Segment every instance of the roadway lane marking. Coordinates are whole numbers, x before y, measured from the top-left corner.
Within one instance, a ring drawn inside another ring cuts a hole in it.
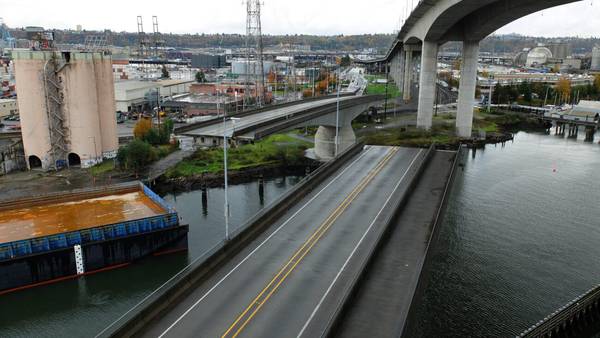
[[[416,155],[411,162],[409,166],[405,172],[399,180],[381,208],[374,218],[373,220],[362,236],[359,240],[346,260],[338,272],[322,297],[301,329],[297,336],[299,338],[303,335],[308,326],[322,305],[324,301],[343,272],[369,232],[370,232],[376,221],[387,206],[392,197],[395,193],[413,165],[417,158],[419,157],[423,150],[421,149]]]
[[[252,256],[265,244],[295,217],[343,175],[369,152],[374,148],[369,146],[361,155],[348,166],[337,176],[306,203],[292,215],[260,244],[253,250],[241,261],[211,288],[189,308],[174,322],[164,331],[160,334],[159,338],[163,337],[200,303],[228,278],[235,271]],[[117,320],[118,321],[134,309],[132,308]],[[138,304],[139,305],[156,292],[156,290]],[[169,279],[163,286],[169,283]],[[178,276],[176,274],[172,279]],[[195,264],[194,260],[191,264]]]
[[[393,147],[388,152],[370,172],[359,183],[344,200],[313,233],[278,272],[261,292],[250,303],[242,313],[238,316],[234,322],[221,337],[224,338],[232,333],[231,337],[237,337],[257,313],[301,262],[304,258],[324,235],[340,216],[357,197],[383,169],[393,156],[398,152],[398,147]]]

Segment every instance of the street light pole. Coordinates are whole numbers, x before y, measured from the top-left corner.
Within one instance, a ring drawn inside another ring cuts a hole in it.
[[[340,97],[340,87],[341,87],[340,83],[341,77],[341,65],[338,69],[337,90],[337,94],[336,115],[336,123],[335,144],[335,155],[337,158],[339,147],[339,119]]]
[[[228,191],[228,174],[227,151],[227,134],[226,136],[227,128],[227,123],[226,111],[224,108],[223,117],[223,139],[224,161],[224,208],[225,230],[225,240],[229,242],[229,214]],[[217,117],[220,113],[220,94],[219,81],[217,81],[217,85],[216,89],[217,95]]]

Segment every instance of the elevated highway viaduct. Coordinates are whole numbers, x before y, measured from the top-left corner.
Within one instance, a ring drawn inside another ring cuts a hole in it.
[[[271,134],[306,126],[320,126],[315,136],[315,154],[319,159],[328,160],[355,144],[356,138],[351,123],[357,116],[366,111],[371,107],[381,104],[384,100],[384,96],[378,95],[354,96],[340,96],[338,108],[338,101],[336,97],[329,97],[317,100],[300,101],[294,104],[273,107],[253,113],[236,115],[225,121],[221,118],[200,124],[195,127],[186,126],[185,129],[176,130],[177,134],[194,137],[196,144],[204,146],[222,146],[225,135],[229,140],[233,139],[237,142],[253,142]],[[336,134],[336,126],[340,127]]]
[[[412,81],[419,82],[418,105],[418,126],[425,129],[431,129],[434,106],[437,71],[437,59],[439,46],[449,41],[458,41],[463,43],[456,127],[458,136],[467,138],[472,136],[473,106],[476,88],[479,45],[481,40],[503,26],[522,17],[544,9],[575,2],[580,0],[421,0],[412,12],[401,29],[394,43],[384,58],[372,61],[388,63],[390,75],[403,90],[404,100],[410,100],[412,96]],[[416,67],[420,57],[420,67]]]

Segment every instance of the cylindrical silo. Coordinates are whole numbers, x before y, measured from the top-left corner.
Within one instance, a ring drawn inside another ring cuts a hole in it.
[[[88,167],[102,161],[103,157],[114,156],[118,147],[112,67],[110,57],[95,53],[60,51],[18,51],[13,53],[24,148],[29,168],[40,167],[47,169],[67,165],[79,165]]]
[[[114,95],[114,87],[112,69],[112,61],[110,56],[99,53],[94,53],[94,60],[95,74],[98,104],[98,114],[100,121],[100,129],[102,140],[102,156],[105,158],[111,158],[115,157],[118,149],[118,140],[116,114],[116,107]]]
[[[27,163],[29,168],[41,167],[46,168],[52,165],[53,160],[50,152],[51,148],[50,144],[49,127],[48,123],[43,75],[44,64],[53,54],[49,52],[13,51],[12,55],[14,63],[15,74],[17,81],[16,91],[17,91],[20,119],[24,149]]]
[[[593,47],[592,54],[591,69],[594,70],[599,70],[600,72],[600,46]]]
[[[60,73],[63,79],[64,111],[68,121],[69,136],[70,146],[69,157],[71,164],[75,164],[78,156],[82,167],[87,167],[102,161],[102,137],[100,131],[100,119],[98,115],[98,104],[94,65],[93,60],[93,53],[71,53],[69,65],[63,68]]]

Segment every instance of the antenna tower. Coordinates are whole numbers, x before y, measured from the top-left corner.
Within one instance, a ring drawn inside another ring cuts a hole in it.
[[[253,82],[255,89],[255,100],[256,106],[261,107],[265,101],[265,84],[263,52],[263,44],[261,26],[261,5],[260,0],[246,0],[247,10],[246,35],[245,43],[246,55],[246,86],[244,94],[245,107],[249,106],[251,100],[250,93],[251,82]],[[253,63],[253,67],[249,66]]]

